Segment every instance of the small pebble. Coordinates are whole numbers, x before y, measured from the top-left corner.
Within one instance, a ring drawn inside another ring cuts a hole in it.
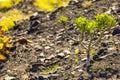
[[[46,46],[45,48],[46,50],[52,48],[50,46]]]
[[[63,57],[66,55],[64,53],[60,53],[56,56]]]
[[[112,34],[113,36],[119,34],[120,34],[120,27],[116,27],[113,31]]]
[[[64,50],[64,53],[68,54],[72,53],[68,50]]]

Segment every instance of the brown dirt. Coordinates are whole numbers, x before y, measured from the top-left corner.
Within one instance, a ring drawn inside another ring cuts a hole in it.
[[[10,80],[116,80],[120,80],[120,35],[116,34],[114,35],[113,35],[116,31],[117,30],[119,34],[120,34],[120,0],[95,0],[88,8],[84,8],[81,6],[82,0],[79,0],[79,2],[74,2],[74,1],[69,4],[69,6],[62,8],[60,8],[55,11],[47,13],[45,12],[39,11],[34,7],[32,6],[30,1],[27,1],[11,8],[12,9],[16,8],[21,10],[26,14],[30,12],[30,11],[33,13],[37,13],[37,15],[31,15],[29,19],[17,23],[15,27],[5,34],[8,36],[12,36],[14,42],[16,39],[16,42],[11,49],[8,58],[8,60],[4,62],[0,61],[0,80],[8,80],[11,78],[15,78]],[[94,19],[94,16],[99,13],[109,12],[110,15],[114,16],[117,20],[119,24],[119,25],[115,26],[116,27],[110,30],[112,31],[107,31],[104,35],[104,39],[103,39],[101,44],[100,49],[95,55],[91,55],[93,56],[92,60],[93,59],[90,73],[87,73],[83,65],[84,65],[85,62],[81,60],[87,56],[82,52],[81,51],[79,55],[74,53],[75,49],[80,48],[82,51],[82,48],[79,43],[73,41],[66,36],[65,33],[64,27],[58,23],[58,18],[63,15],[69,17],[69,21],[66,26],[69,31],[70,36],[77,40],[77,38],[78,40],[80,35],[78,30],[74,25],[74,19],[80,16],[83,16],[88,18],[89,19]],[[44,74],[42,73],[47,70],[48,74]],[[112,11],[111,8],[115,8]],[[48,71],[52,70],[52,72],[48,72]],[[60,67],[55,67],[58,66]]]

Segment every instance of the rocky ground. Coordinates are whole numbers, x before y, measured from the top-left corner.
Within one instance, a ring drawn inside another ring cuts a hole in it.
[[[4,62],[0,62],[0,80],[120,80],[120,0],[94,0],[94,1],[90,6],[85,8],[81,6],[83,0],[79,0],[78,2],[71,1],[71,2],[67,7],[63,7],[56,10],[52,12],[45,12],[39,11],[34,7],[32,6],[30,1],[25,2],[11,8],[12,9],[16,8],[22,11],[27,14],[30,12],[34,13],[30,17],[30,18],[16,23],[16,26],[8,32],[5,34],[8,36],[12,36],[14,42],[15,41],[16,41],[10,51],[8,58],[8,60]],[[66,28],[67,28],[71,37],[77,40],[78,40],[80,35],[78,30],[74,25],[74,21],[76,17],[82,16],[86,17],[89,19],[94,19],[94,16],[99,13],[107,13],[115,17],[118,22],[118,25],[113,28],[109,31],[106,31],[100,47],[98,51],[93,55],[91,55],[92,63],[91,69],[90,73],[87,73],[84,66],[85,62],[83,59],[87,56],[83,53],[83,49],[80,44],[79,42],[76,42],[72,40],[65,35],[65,31],[64,27],[60,24],[58,22],[58,18],[63,15],[69,17],[69,21],[70,20],[67,24]],[[80,50],[79,54],[75,54],[75,49],[80,49]],[[3,10],[6,11],[8,10]]]

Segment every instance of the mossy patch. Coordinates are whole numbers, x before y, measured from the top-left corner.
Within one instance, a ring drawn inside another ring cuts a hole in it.
[[[56,72],[60,67],[58,64],[54,64],[56,65],[53,65],[45,67],[39,67],[40,70],[42,74],[48,74]]]
[[[20,3],[21,2],[23,2],[23,0],[0,0],[0,9],[10,8],[11,7]]]
[[[38,7],[41,11],[49,11],[47,12],[52,11],[53,11],[57,9],[58,8],[63,6],[64,7],[68,5],[70,1],[71,0],[35,0],[34,5]]]
[[[15,21],[25,18],[25,16],[21,11],[14,9],[15,10],[11,10],[5,13],[1,13],[0,16],[1,17],[0,22],[1,29],[0,30],[8,31],[8,30],[14,26],[15,26],[14,20]]]

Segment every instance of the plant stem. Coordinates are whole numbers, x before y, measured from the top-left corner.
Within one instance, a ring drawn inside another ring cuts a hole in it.
[[[65,35],[66,33],[67,37],[76,42],[80,42],[81,45],[86,49],[88,48],[83,44],[81,40],[80,41],[76,40],[73,38],[68,34],[68,30],[66,29],[65,24],[63,24],[65,31]]]
[[[101,40],[104,35],[105,30],[106,31],[110,31],[111,27],[109,25],[107,29],[103,29],[100,33],[100,37],[99,38],[95,43],[96,44],[91,45],[93,46],[97,45],[102,42],[101,41]]]
[[[92,35],[91,33],[90,37],[90,41],[88,45],[88,47],[86,51],[87,53],[87,57],[86,64],[87,72],[89,72],[90,64],[90,53],[92,41],[94,34]]]
[[[73,41],[78,42],[78,41],[74,39],[68,34],[68,30],[66,29],[65,24],[63,25],[65,30],[65,34],[66,34],[68,38],[72,39]]]
[[[91,46],[98,45],[100,43],[105,31],[106,30],[104,30],[100,32],[100,36],[99,39]]]
[[[80,41],[81,43],[83,41],[84,35],[84,31],[82,30],[81,36],[82,34]]]

